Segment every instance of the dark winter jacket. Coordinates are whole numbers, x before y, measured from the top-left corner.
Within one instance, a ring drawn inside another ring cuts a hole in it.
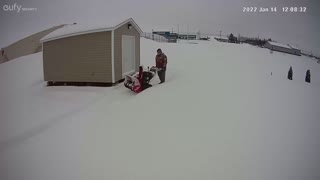
[[[163,53],[159,54],[161,55],[156,55],[156,59],[155,57],[156,63],[156,67],[159,68],[166,68],[167,62],[167,56]]]

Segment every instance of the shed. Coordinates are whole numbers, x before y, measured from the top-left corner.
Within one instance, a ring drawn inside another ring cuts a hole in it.
[[[301,50],[295,46],[288,44],[289,47],[293,50],[295,55],[297,55],[301,56]]]
[[[140,64],[140,36],[143,32],[132,18],[123,21],[111,20],[114,22],[106,23],[102,23],[98,25],[92,25],[74,24],[66,26],[53,32],[41,39],[43,51],[43,57],[44,79],[48,84],[59,83],[86,83],[106,85],[110,85],[118,82],[123,79],[125,75],[133,73],[137,71]]]
[[[269,49],[275,51],[276,51],[292,54],[300,56],[301,54],[301,50],[297,49],[299,48],[294,48],[293,46],[277,43],[278,42],[267,41],[265,45],[264,46]]]

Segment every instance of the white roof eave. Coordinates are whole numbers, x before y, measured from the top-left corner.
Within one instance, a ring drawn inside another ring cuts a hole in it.
[[[74,33],[58,36],[51,38],[44,38],[40,40],[40,43],[42,43],[55,40],[69,37],[80,35],[93,33],[100,32],[105,32],[114,30],[114,28],[100,28],[102,29],[98,29],[85,31]]]
[[[127,19],[127,20],[122,22],[116,26],[115,26],[113,30],[115,30],[127,23],[130,22],[132,23],[135,28],[139,33],[141,35],[143,32],[141,29],[132,18],[131,18]]]
[[[49,37],[47,38],[45,37],[40,40],[40,43],[42,43],[55,40],[64,38],[69,37],[85,34],[87,34],[99,32],[113,31],[117,29],[125,24],[129,22],[133,23],[132,24],[139,33],[141,35],[143,31],[141,29],[135,22],[132,18],[130,18],[120,23],[113,27],[104,28],[88,30],[86,31],[82,31],[66,34],[61,35],[53,37]]]
[[[283,44],[276,42],[268,41],[270,45],[284,48],[291,49],[292,49],[289,45]]]

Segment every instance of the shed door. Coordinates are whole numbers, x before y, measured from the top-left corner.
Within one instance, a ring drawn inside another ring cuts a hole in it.
[[[135,36],[132,36],[122,35],[122,77],[123,77],[128,74],[135,72]]]

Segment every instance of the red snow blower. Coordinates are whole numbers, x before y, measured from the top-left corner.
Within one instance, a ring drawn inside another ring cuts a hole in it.
[[[139,93],[144,90],[152,86],[150,83],[150,82],[154,77],[159,69],[155,67],[154,66],[149,69],[149,66],[147,71],[143,71],[143,67],[141,66],[139,66],[139,71],[132,75],[126,75],[125,77],[124,86],[133,91],[136,93]]]

